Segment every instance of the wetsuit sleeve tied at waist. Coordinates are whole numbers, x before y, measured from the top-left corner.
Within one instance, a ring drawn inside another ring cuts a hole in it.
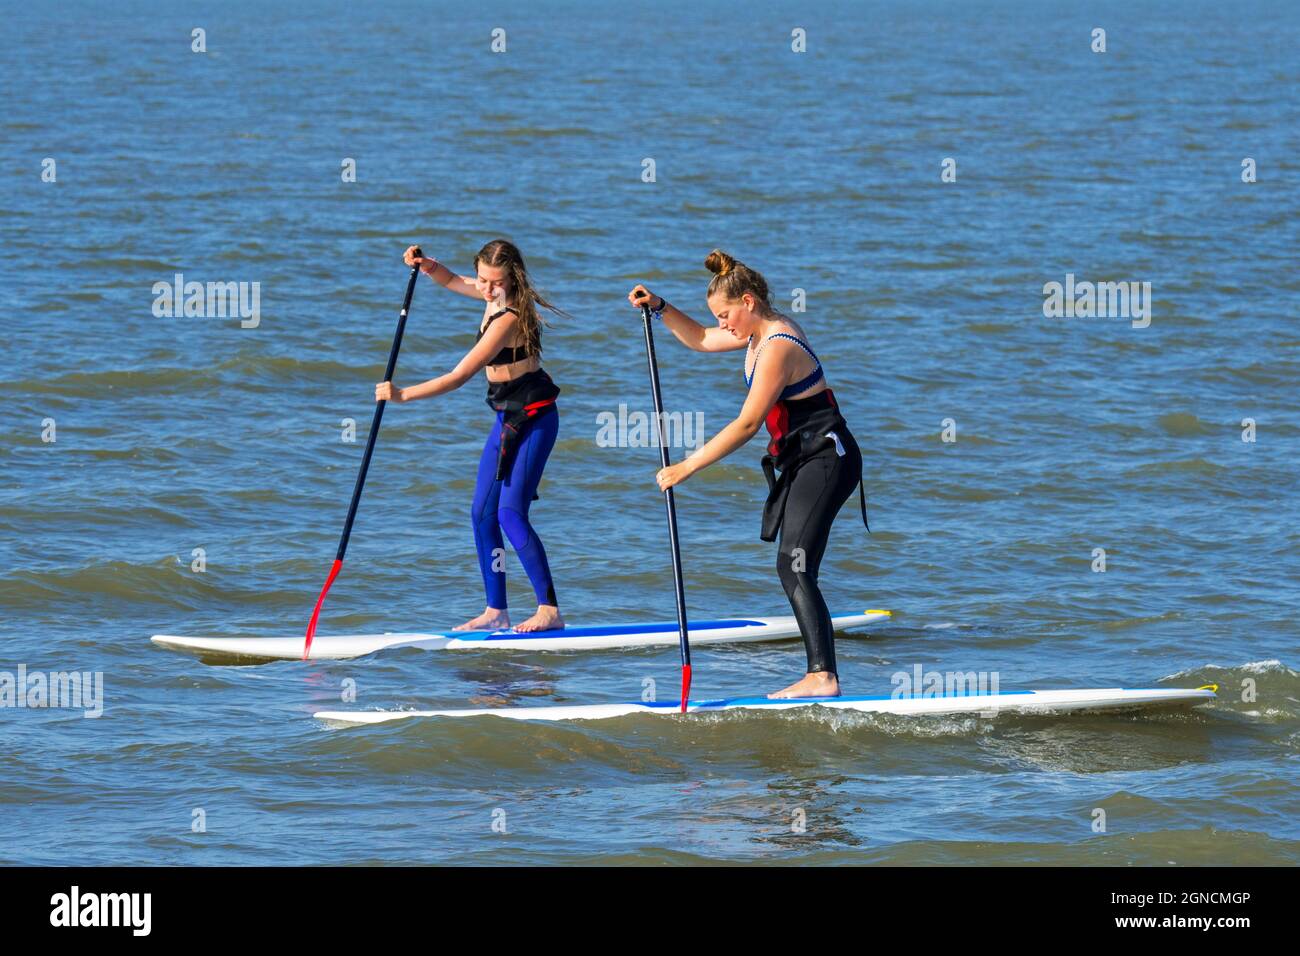
[[[769,491],[764,507],[760,536],[763,541],[775,541],[783,520],[791,482],[804,463],[824,454],[837,454],[835,439],[823,434],[806,444],[799,438],[800,432],[794,432],[784,438],[780,457],[769,454],[762,457],[761,464]],[[866,529],[870,534],[863,480],[859,479],[861,515]]]
[[[528,423],[540,415],[553,411],[560,389],[544,370],[539,369],[509,381],[490,385],[487,402],[494,410],[502,413],[502,425],[500,437],[500,448],[495,479],[502,480],[509,472],[515,450]]]

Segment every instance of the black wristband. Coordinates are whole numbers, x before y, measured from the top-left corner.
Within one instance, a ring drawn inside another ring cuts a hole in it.
[[[669,306],[663,296],[661,294],[660,299],[660,305],[656,308],[652,308],[651,311],[656,314],[662,315],[663,311]]]

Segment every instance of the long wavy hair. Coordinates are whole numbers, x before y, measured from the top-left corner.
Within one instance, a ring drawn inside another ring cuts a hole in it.
[[[553,305],[531,284],[521,252],[514,244],[505,239],[494,239],[483,246],[474,258],[475,269],[481,263],[494,267],[505,267],[509,276],[514,299],[514,306],[518,313],[519,328],[524,340],[524,346],[529,354],[540,356],[542,351],[541,338],[542,320],[538,311],[538,305],[557,315],[568,317],[567,313]]]

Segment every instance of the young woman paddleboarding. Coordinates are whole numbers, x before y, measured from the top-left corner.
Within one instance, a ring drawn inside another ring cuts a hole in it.
[[[509,628],[502,530],[520,558],[538,600],[537,613],[514,627],[515,631],[530,632],[564,627],[545,550],[528,517],[546,463],[558,434],[557,387],[541,365],[541,323],[538,306],[563,315],[531,286],[522,255],[512,243],[499,238],[486,244],[475,257],[475,276],[459,276],[432,258],[420,257],[418,246],[409,247],[403,258],[448,290],[486,302],[475,345],[450,372],[417,385],[400,388],[387,381],[376,385],[375,399],[401,403],[441,395],[459,388],[484,368],[488,383],[487,404],[497,412],[480,459],[471,516],[479,564],[487,596],[485,611],[455,630],[493,630]]]
[[[744,371],[748,394],[738,416],[694,454],[656,474],[660,490],[668,489],[745,445],[766,421],[771,438],[762,464],[769,488],[760,535],[765,542],[779,539],[777,571],[805,641],[808,670],[802,679],[768,697],[789,698],[840,696],[831,617],[818,585],[818,573],[835,515],[856,487],[860,493],[863,520],[866,524],[865,496],[861,488],[862,460],[860,451],[838,408],[822,367],[799,324],[772,309],[767,283],[761,274],[717,249],[704,262],[713,275],[707,291],[707,305],[719,324],[708,329],[639,283],[628,295],[633,307],[649,306],[681,343],[698,352],[720,352],[746,349]]]

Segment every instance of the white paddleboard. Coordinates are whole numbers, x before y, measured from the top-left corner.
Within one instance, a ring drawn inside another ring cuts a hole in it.
[[[835,698],[771,699],[764,697],[747,697],[689,702],[688,713],[713,713],[734,710],[780,711],[815,706],[838,710],[918,716],[935,715],[989,715],[1008,712],[1035,713],[1122,711],[1192,706],[1216,698],[1213,689],[1108,689],[1001,692],[997,694],[939,695],[926,697],[846,696]],[[597,720],[638,714],[659,715],[680,714],[680,702],[648,703],[638,702],[571,706],[539,706],[506,708],[421,711],[320,711],[314,717],[337,725],[361,725],[424,717],[468,717],[489,716],[519,720]]]
[[[411,647],[434,650],[591,650],[678,645],[679,637],[677,622],[664,623],[593,625],[527,633],[511,631],[451,631],[440,633],[390,633],[366,635],[315,636],[309,657],[314,660],[355,658],[388,648]],[[164,648],[194,654],[205,660],[246,662],[302,659],[304,636],[259,638],[241,637],[195,637],[154,634],[151,641]],[[691,646],[786,639],[800,636],[794,616],[777,617],[752,617],[688,622],[688,634]],[[891,611],[874,609],[856,613],[831,616],[835,630],[847,630],[890,618]]]

